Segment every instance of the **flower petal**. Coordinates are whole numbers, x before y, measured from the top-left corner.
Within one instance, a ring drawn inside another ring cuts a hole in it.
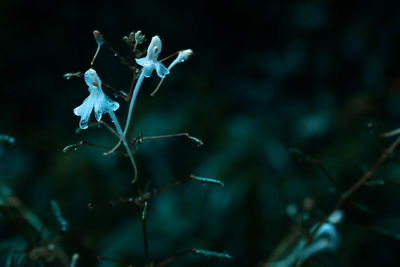
[[[88,128],[88,124],[90,115],[93,108],[95,104],[95,99],[92,94],[86,98],[82,104],[74,109],[74,114],[81,117],[80,122],[80,127],[81,129],[85,129]]]
[[[147,66],[142,69],[142,71],[145,77],[148,78],[150,77],[154,69],[154,64],[150,64],[152,65]]]
[[[108,97],[103,93],[98,95],[94,106],[94,114],[97,121],[100,121],[103,114],[113,111],[116,111],[119,107],[119,103],[113,100]]]
[[[157,74],[160,78],[164,78],[166,77],[164,76],[169,74],[169,70],[160,62],[157,62],[156,64],[155,62],[155,66]]]
[[[146,78],[150,77],[154,68],[154,62],[150,60],[147,57],[145,58],[136,59],[136,63],[141,66],[143,67],[142,71],[144,75]]]
[[[146,57],[151,60],[154,61],[156,61],[158,57],[161,52],[162,48],[162,44],[160,39],[159,36],[155,35],[157,36],[153,36],[151,41],[148,47]]]
[[[146,62],[148,61],[146,57],[142,57],[144,58],[135,59],[136,63],[141,66],[144,67],[149,64]]]
[[[85,72],[84,77],[86,83],[89,87],[90,88],[94,86],[95,87],[101,88],[101,81],[97,73],[94,69],[91,68]]]

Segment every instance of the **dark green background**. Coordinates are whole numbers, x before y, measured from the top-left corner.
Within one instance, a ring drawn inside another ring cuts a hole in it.
[[[392,1],[236,1],[223,2],[143,0],[135,1],[2,1],[0,5],[0,89],[0,133],[13,136],[17,140],[13,149],[1,148],[0,177],[55,234],[59,229],[49,206],[50,199],[57,200],[71,228],[59,241],[69,256],[78,251],[81,257],[80,266],[97,265],[96,254],[141,263],[143,254],[139,209],[132,204],[88,210],[87,203],[136,196],[136,188],[130,184],[131,170],[128,160],[118,155],[103,157],[101,149],[83,147],[77,151],[62,152],[63,146],[83,140],[110,146],[117,141],[104,129],[90,129],[80,134],[74,134],[79,120],[72,111],[88,94],[86,85],[79,79],[65,80],[63,73],[87,70],[96,47],[92,34],[93,29],[100,30],[112,46],[128,58],[130,53],[121,38],[133,30],[142,30],[148,38],[156,34],[163,39],[162,57],[184,48],[192,48],[196,55],[187,62],[175,67],[155,98],[150,96],[158,81],[156,75],[144,81],[134,113],[135,134],[154,135],[187,132],[203,140],[205,145],[199,148],[184,138],[150,141],[138,147],[136,157],[141,179],[148,182],[149,190],[167,185],[190,174],[221,179],[225,188],[188,182],[155,196],[149,203],[148,224],[151,257],[155,262],[191,247],[229,252],[233,258],[232,262],[186,255],[173,266],[254,266],[266,260],[279,243],[291,230],[294,223],[286,214],[286,206],[293,202],[301,209],[305,199],[314,201],[308,226],[330,212],[339,196],[323,173],[314,166],[292,161],[288,148],[296,147],[322,161],[337,181],[339,191],[345,191],[373,164],[392,139],[381,139],[377,134],[400,126],[400,8]],[[368,228],[379,227],[392,232],[400,232],[399,181],[399,165],[387,164],[376,176],[395,183],[379,187],[363,188],[344,208],[345,220],[338,228],[342,239],[337,254],[325,253],[314,257],[305,264],[312,266],[397,266],[400,244],[392,234],[384,235]],[[102,49],[95,67],[103,81],[121,89],[128,88],[130,81],[129,70],[118,61],[108,49]],[[0,244],[3,261],[8,247],[24,241],[24,230],[0,216]],[[124,123],[127,106],[121,102],[117,115]],[[380,128],[376,131],[368,130],[366,126],[370,121]]]

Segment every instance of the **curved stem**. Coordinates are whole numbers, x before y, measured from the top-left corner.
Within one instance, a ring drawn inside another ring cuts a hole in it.
[[[117,118],[116,117],[114,112],[112,111],[111,111],[108,113],[111,119],[115,126],[118,133],[121,137],[122,142],[126,149],[128,155],[132,164],[134,171],[134,177],[132,181],[132,183],[135,183],[137,179],[138,174],[137,169],[136,163],[133,156],[131,149],[128,143],[120,125]]]
[[[104,154],[104,155],[108,155],[116,151],[120,145],[122,141],[122,137],[123,135],[125,139],[126,137],[126,135],[129,129],[130,124],[132,117],[133,110],[137,95],[143,81],[144,77],[143,70],[139,76],[138,81],[137,81],[134,89],[133,94],[130,98],[130,104],[129,108],[128,115],[123,133],[120,133],[121,137],[117,144],[109,151],[105,153]]]
[[[131,98],[130,103],[127,120],[126,121],[125,128],[123,133],[124,137],[125,137],[129,129],[130,124],[132,117],[133,110],[137,95],[142,83],[145,76],[143,70],[139,76],[134,89],[133,94]]]

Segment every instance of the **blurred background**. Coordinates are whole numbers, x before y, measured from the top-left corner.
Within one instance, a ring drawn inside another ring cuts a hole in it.
[[[225,187],[205,185],[189,181],[154,196],[148,203],[147,226],[151,259],[156,263],[181,251],[196,248],[230,253],[232,261],[185,254],[172,266],[258,266],[266,263],[285,237],[296,229],[300,217],[305,230],[330,212],[339,198],[377,159],[394,138],[381,138],[379,134],[400,127],[400,7],[392,1],[369,1],[357,2],[320,0],[298,1],[232,1],[224,3],[201,1],[13,1],[3,0],[0,6],[1,47],[0,52],[1,87],[0,108],[0,133],[15,138],[15,144],[0,143],[1,214],[0,219],[0,267],[13,257],[15,266],[62,266],[58,260],[79,253],[80,259],[77,266],[117,266],[112,262],[96,260],[98,255],[142,266],[144,259],[140,209],[132,203],[88,209],[88,204],[137,196],[136,186],[130,183],[132,172],[128,160],[119,154],[103,156],[104,149],[85,146],[63,153],[64,147],[82,140],[111,147],[118,140],[104,128],[92,128],[76,134],[79,120],[72,112],[88,95],[86,83],[80,78],[64,79],[63,73],[87,70],[97,45],[91,32],[96,29],[103,33],[110,46],[133,63],[128,47],[120,38],[140,29],[149,39],[157,33],[164,42],[160,58],[190,47],[196,55],[175,67],[155,97],[150,96],[160,79],[155,75],[144,81],[134,111],[134,135],[148,136],[187,132],[205,142],[200,147],[184,137],[146,141],[137,147],[136,157],[140,178],[150,191],[170,184],[191,174],[223,180]],[[363,187],[343,208],[345,216],[338,228],[341,240],[337,253],[321,253],[308,260],[305,266],[396,266],[400,259],[398,252],[400,248],[399,166],[396,152],[391,164],[386,164],[375,174],[381,185]],[[131,83],[130,71],[104,46],[94,65],[103,82],[126,91]],[[20,215],[22,204],[44,224],[38,233]],[[56,200],[69,227],[63,234],[50,206],[51,200]],[[127,105],[118,97],[121,107],[116,114],[122,123],[126,120]],[[49,250],[63,254],[52,261]],[[309,158],[322,162],[324,168],[317,164]]]

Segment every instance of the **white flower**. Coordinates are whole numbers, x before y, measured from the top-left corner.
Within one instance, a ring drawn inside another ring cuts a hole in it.
[[[136,63],[141,66],[143,67],[143,71],[144,75],[146,78],[150,77],[154,69],[155,69],[157,73],[160,78],[164,78],[166,76],[165,75],[169,74],[169,70],[160,62],[158,61],[158,57],[160,53],[162,48],[162,44],[160,39],[158,36],[154,36],[151,41],[148,47],[146,57],[138,59],[136,59]]]
[[[179,51],[178,55],[174,61],[169,65],[168,70],[171,70],[176,64],[185,62],[189,57],[193,55],[193,51],[190,49],[184,49],[186,50]]]
[[[84,129],[88,128],[88,123],[90,115],[94,108],[94,114],[97,121],[100,121],[103,114],[115,111],[119,108],[119,104],[108,97],[104,93],[101,88],[101,81],[94,69],[90,68],[89,70],[85,72],[84,77],[85,81],[88,86],[88,90],[90,94],[79,107],[74,108],[74,114],[81,117],[80,122],[80,128]]]
[[[340,223],[343,218],[343,212],[340,210],[336,210],[328,217],[327,221],[319,225],[319,223],[315,224],[310,230],[311,235],[315,230],[317,226],[318,228],[313,238],[308,245],[305,238],[300,239],[296,247],[292,250],[290,254],[283,259],[277,261],[270,264],[271,267],[289,267],[294,265],[299,266],[309,258],[315,254],[326,251],[332,252],[336,251],[339,245],[340,239],[339,234],[336,228],[336,224]]]

